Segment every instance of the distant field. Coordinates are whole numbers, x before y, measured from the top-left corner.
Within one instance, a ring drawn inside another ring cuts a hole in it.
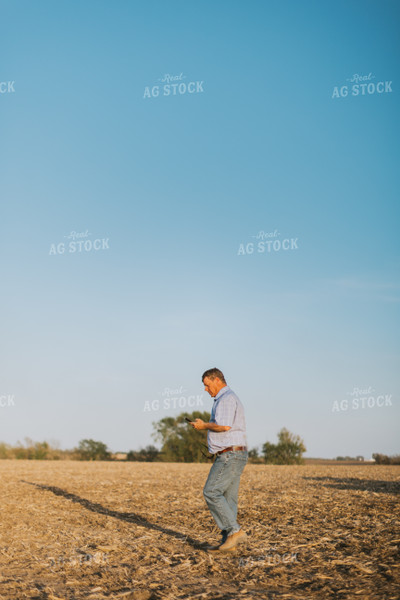
[[[202,490],[209,468],[205,464],[130,463],[54,461],[22,461],[0,460],[1,523],[0,570],[0,599],[70,600],[122,598],[132,600],[203,598],[215,600],[232,599],[367,599],[399,600],[400,594],[400,495],[400,466],[354,465],[314,465],[292,466],[248,465],[243,473],[240,492],[239,521],[250,536],[247,548],[224,555],[211,556],[200,547],[204,542],[217,540],[219,536],[202,496]]]
[[[339,461],[335,459],[311,458],[305,458],[304,461],[305,465],[312,464],[317,464],[324,465],[322,464],[331,465],[340,465],[338,466],[348,465],[371,466],[376,464],[368,461],[348,460],[341,460]]]

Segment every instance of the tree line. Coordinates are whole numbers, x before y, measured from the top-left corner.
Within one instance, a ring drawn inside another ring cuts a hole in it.
[[[195,411],[191,413],[183,413],[175,417],[166,417],[157,422],[153,423],[153,438],[161,444],[160,450],[152,444],[138,450],[130,450],[123,458],[128,461],[149,462],[209,462],[209,455],[204,431],[197,431],[187,423],[186,418],[193,420],[200,418],[208,423],[211,413]],[[59,460],[63,459],[78,460],[111,460],[116,459],[118,455],[113,454],[103,442],[90,439],[80,440],[77,447],[67,450],[60,450],[57,445],[46,442],[35,442],[29,438],[25,438],[25,444],[18,443],[14,446],[0,442],[0,459],[10,458],[40,460]],[[278,434],[278,444],[273,444],[268,441],[263,445],[261,453],[255,448],[249,450],[249,462],[256,463],[281,464],[299,464],[303,462],[302,456],[306,449],[302,439],[283,428]]]
[[[389,456],[382,454],[378,453],[374,453],[373,455],[372,453],[372,458],[374,459],[376,464],[388,465],[390,464],[395,465],[399,465],[400,463],[400,455]]]
[[[159,421],[153,423],[153,438],[161,444],[160,449],[153,445],[149,445],[144,448],[123,453],[123,459],[128,461],[147,462],[209,462],[205,431],[199,431],[190,426],[185,419],[193,420],[200,418],[208,423],[211,413],[195,411],[191,413],[182,413],[175,417],[165,417]],[[29,438],[25,438],[25,444],[18,443],[14,446],[0,442],[0,459],[66,460],[115,460],[119,456],[112,453],[103,442],[90,439],[81,439],[76,448],[61,451],[57,445],[46,442],[35,442]],[[303,455],[306,450],[304,442],[299,436],[292,433],[283,427],[277,435],[278,440],[275,444],[267,441],[263,444],[260,451],[256,448],[249,449],[249,462],[259,464],[274,464],[279,465],[304,463]],[[372,455],[377,464],[400,464],[400,457],[390,457],[377,453]]]

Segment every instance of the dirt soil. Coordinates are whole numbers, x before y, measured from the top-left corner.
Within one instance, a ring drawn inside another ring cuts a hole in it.
[[[130,600],[199,599],[336,600],[373,599],[398,600],[400,596],[400,505],[400,466],[355,465],[351,466],[321,465],[289,466],[247,465],[241,479],[238,521],[249,536],[247,546],[225,554],[211,555],[204,550],[205,543],[219,540],[219,534],[203,499],[202,490],[210,465],[202,464],[0,460],[0,467],[0,598],[8,600],[34,599],[38,600],[125,599]]]

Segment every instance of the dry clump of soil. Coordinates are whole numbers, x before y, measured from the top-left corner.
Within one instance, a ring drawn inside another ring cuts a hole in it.
[[[218,600],[255,598],[273,600],[381,599],[398,600],[400,593],[399,559],[400,537],[400,467],[371,465],[339,466],[306,465],[300,466],[247,465],[241,479],[238,520],[249,536],[248,544],[230,553],[211,555],[204,550],[203,544],[219,540],[219,533],[204,502],[202,490],[210,466],[205,464],[78,462],[70,461],[52,462],[1,460],[0,465],[1,520],[0,529],[0,599],[79,600],[83,599],[170,600],[193,598]]]

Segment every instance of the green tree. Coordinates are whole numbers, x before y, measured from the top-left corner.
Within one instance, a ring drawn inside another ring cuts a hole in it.
[[[159,460],[160,451],[156,447],[152,445],[148,445],[143,449],[136,451],[132,450],[127,453],[127,460],[130,461],[153,462]]]
[[[257,447],[254,447],[248,451],[248,459],[249,463],[254,464],[260,464],[264,463],[264,459],[260,456],[259,451]]]
[[[263,452],[266,463],[275,464],[302,464],[303,462],[302,455],[306,450],[303,440],[297,435],[291,433],[286,428],[282,428],[278,435],[278,444],[271,444],[270,442],[266,442],[263,446]]]
[[[36,442],[33,447],[33,454],[32,458],[34,459],[43,460],[48,458],[49,456],[49,444],[45,441],[43,442]]]
[[[80,441],[77,449],[75,450],[78,458],[81,460],[109,460],[111,455],[111,454],[106,445],[99,441],[95,441],[91,439],[85,439]]]
[[[254,448],[249,450],[248,454],[248,458],[251,459],[257,459],[259,457],[259,453],[257,448],[256,447]]]
[[[152,423],[155,430],[153,437],[161,442],[162,446],[161,451],[161,459],[168,462],[207,462],[207,458],[203,454],[207,455],[206,438],[206,432],[196,430],[185,420],[185,416],[192,421],[198,418],[208,422],[210,418],[210,413],[195,411],[192,413],[183,413],[175,417],[166,417],[157,422]]]

